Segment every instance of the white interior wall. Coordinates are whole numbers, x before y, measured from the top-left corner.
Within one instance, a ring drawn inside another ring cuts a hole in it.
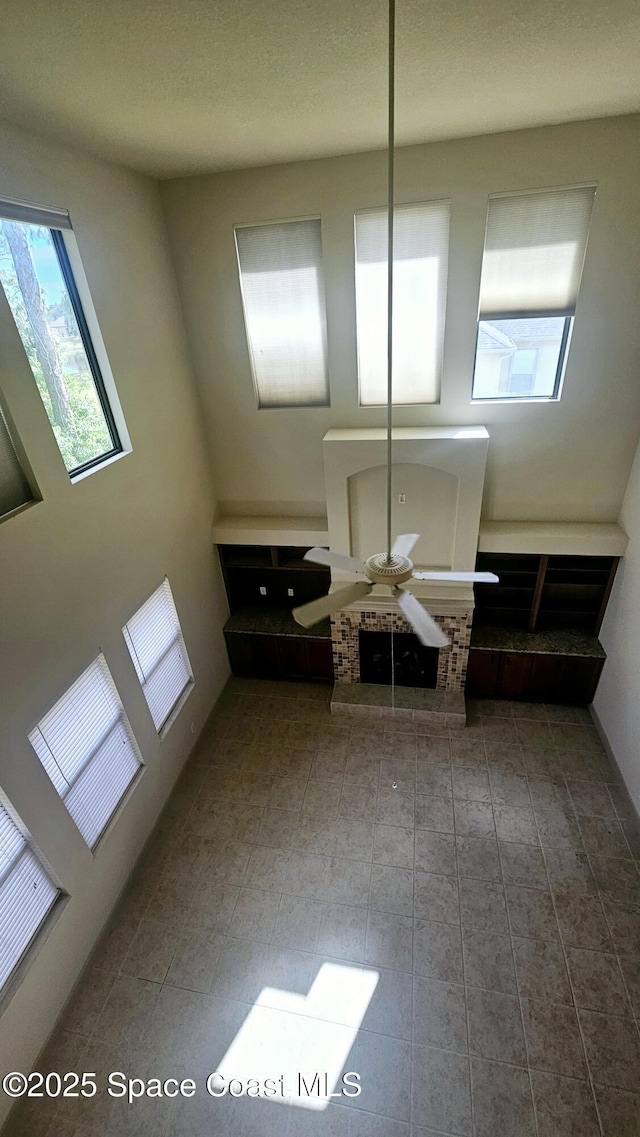
[[[594,701],[594,707],[637,811],[640,812],[640,446],[633,464],[619,522],[630,538],[626,555],[621,562],[600,634],[601,641],[607,652],[607,658]]]
[[[221,633],[227,607],[211,545],[210,530],[215,501],[157,187],[152,181],[79,155],[12,128],[1,127],[0,195],[68,208],[133,446],[132,452],[71,486],[6,304],[0,305],[0,382],[44,499],[0,525],[0,786],[33,835],[70,898],[1,1018],[0,1069],[28,1069],[45,1041],[197,735],[210,712],[229,669]],[[26,734],[100,650],[104,652],[147,765],[145,773],[94,857],[85,845],[28,742]],[[195,687],[164,741],[160,743],[121,633],[122,625],[167,574],[170,580],[196,680]],[[9,1099],[0,1099],[0,1125]]]
[[[485,519],[616,521],[640,428],[640,388],[635,374],[639,346],[640,237],[637,188],[640,178],[640,118],[631,116],[409,147],[397,154],[397,201],[452,198],[452,212],[444,375],[440,406],[397,409],[396,425],[486,424],[491,435],[483,511]],[[303,512],[321,511],[324,495],[321,439],[328,428],[382,426],[385,410],[357,408],[353,232],[353,211],[385,203],[385,154],[380,152],[166,181],[161,189],[214,463],[217,490],[227,510],[283,509],[286,502],[308,503]],[[598,187],[570,357],[560,403],[470,406],[479,283],[488,193],[595,181]],[[314,215],[322,217],[331,394],[331,408],[257,410],[244,330],[233,238],[233,225]]]

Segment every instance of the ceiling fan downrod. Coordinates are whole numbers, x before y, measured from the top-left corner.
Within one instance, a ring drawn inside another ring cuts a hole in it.
[[[389,0],[388,55],[388,145],[387,228],[387,426],[387,564],[392,564],[392,445],[393,371],[393,331],[394,235],[395,157],[394,153],[395,137],[395,0]]]

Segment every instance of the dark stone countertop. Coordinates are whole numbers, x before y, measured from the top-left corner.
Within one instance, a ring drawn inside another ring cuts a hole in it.
[[[569,629],[565,629],[531,632],[499,626],[475,626],[472,631],[471,640],[471,648],[530,653],[561,655],[574,655],[593,658],[606,658],[606,654],[597,637]]]
[[[254,633],[261,634],[311,638],[316,639],[326,639],[331,637],[331,628],[329,618],[308,629],[303,627],[294,620],[290,609],[270,608],[252,608],[248,607],[240,609],[230,616],[224,627],[224,632]]]

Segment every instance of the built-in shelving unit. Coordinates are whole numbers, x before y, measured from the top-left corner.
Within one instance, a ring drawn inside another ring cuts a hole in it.
[[[292,618],[291,609],[328,592],[331,580],[330,570],[303,560],[310,546],[290,543],[283,545],[260,543],[249,544],[221,543],[218,548],[231,614],[224,631],[232,672],[239,676],[324,681],[333,681],[333,670],[330,625],[328,620],[310,630],[300,627]]]
[[[569,628],[597,635],[600,627],[615,575],[619,558],[610,556],[582,556],[479,552],[477,559],[478,570],[495,572],[501,578],[498,585],[475,585],[476,607],[474,620],[479,624],[496,624],[533,631],[540,629]]]
[[[218,549],[230,607],[233,613],[244,607],[271,609],[276,608],[290,609],[326,593],[330,585],[330,570],[303,560],[308,547],[290,546],[284,547],[260,545],[219,545]]]
[[[589,703],[593,698],[606,656],[597,638],[620,559],[626,547],[626,537],[617,526],[576,526],[577,533],[569,526],[504,526],[481,538],[476,568],[498,574],[499,585],[475,585],[476,603],[465,693],[477,697],[533,700],[561,703]],[[510,544],[508,550],[487,548],[496,539]]]

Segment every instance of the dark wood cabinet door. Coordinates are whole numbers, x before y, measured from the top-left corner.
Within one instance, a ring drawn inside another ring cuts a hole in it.
[[[233,632],[227,632],[225,636],[232,673],[237,676],[245,677],[277,679],[281,677],[280,665],[277,638],[267,635]]]
[[[283,679],[304,679],[307,675],[307,663],[304,638],[293,636],[280,636],[274,638],[277,642],[280,664],[280,673]]]
[[[232,672],[235,676],[255,678],[314,680],[333,682],[332,644],[330,639],[308,639],[303,636],[279,636],[239,632],[225,632],[225,639]]]
[[[468,697],[483,698],[491,698],[496,696],[497,685],[501,662],[502,652],[471,648],[469,655],[465,693]]]
[[[502,659],[496,692],[497,698],[512,699],[526,699],[530,680],[533,656],[527,653],[509,652],[502,652]]]
[[[566,659],[566,665],[558,697],[551,701],[568,704],[585,705],[593,700],[604,661],[597,658],[587,658],[569,655]]]
[[[527,697],[533,701],[552,702],[562,702],[560,695],[566,664],[566,657],[562,656],[543,654],[532,655],[532,666]]]
[[[257,634],[246,637],[251,641],[250,649],[254,665],[253,676],[272,679],[281,678],[280,661],[278,647],[275,637]]]
[[[250,650],[250,646],[247,642],[249,637],[241,633],[225,633],[225,640],[232,674],[239,677],[253,677],[252,664],[252,658]]]
[[[329,682],[334,682],[332,643],[330,639],[307,639],[305,643],[307,666],[307,675],[310,680],[319,680]]]

